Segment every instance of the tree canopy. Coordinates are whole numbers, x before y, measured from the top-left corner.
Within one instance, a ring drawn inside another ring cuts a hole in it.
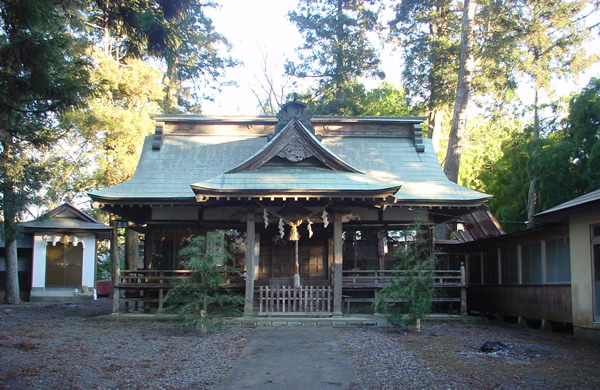
[[[300,63],[287,62],[286,66],[286,73],[291,76],[316,78],[320,81],[316,95],[332,93],[338,101],[339,110],[343,108],[345,96],[344,86],[361,76],[371,76],[383,78],[384,74],[380,68],[380,57],[368,37],[369,32],[377,31],[379,27],[377,10],[373,7],[374,1],[354,0],[300,0],[297,11],[292,11],[288,13],[291,22],[295,24],[304,38],[304,43],[299,49]]]
[[[412,111],[408,104],[407,99],[402,89],[388,82],[384,82],[374,89],[369,90],[361,83],[356,81],[347,83],[343,87],[344,101],[341,105],[332,90],[318,98],[310,100],[310,96],[305,97],[308,99],[307,107],[313,114],[320,115],[336,115],[340,114],[346,116],[407,116],[411,115]]]
[[[192,111],[201,112],[200,100],[210,95],[208,91],[223,74],[224,69],[236,65],[236,61],[221,52],[229,48],[229,44],[225,37],[215,31],[212,21],[206,14],[206,9],[216,7],[217,3],[213,1],[189,0],[168,1],[148,0],[117,2],[105,0],[93,0],[86,11],[90,26],[96,26],[89,31],[98,43],[110,48],[116,58],[134,58],[145,59],[149,57],[158,59],[164,62],[166,66],[164,81],[166,94],[162,109],[166,112]]]
[[[600,175],[597,168],[600,163],[600,119],[598,115],[600,111],[600,79],[593,79],[582,91],[572,96],[569,102],[569,114],[564,120],[548,122],[542,129],[541,136],[535,140],[533,136],[533,129],[530,125],[525,132],[518,132],[502,144],[500,158],[487,171],[480,174],[482,189],[495,195],[490,202],[490,208],[500,221],[510,221],[504,226],[507,231],[518,230],[526,227],[523,222],[527,220],[527,209],[529,182],[534,171],[536,175],[539,211],[545,210],[578,196],[600,188]],[[530,152],[535,148],[539,151],[534,155]]]

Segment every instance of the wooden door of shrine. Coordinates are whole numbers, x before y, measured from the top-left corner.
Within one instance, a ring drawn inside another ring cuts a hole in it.
[[[259,284],[267,285],[273,282],[280,285],[291,285],[295,271],[295,248],[296,242],[283,239],[277,234],[263,234],[261,236],[259,268]],[[326,236],[315,234],[312,238],[302,237],[298,242],[298,256],[300,280],[302,285],[328,285],[328,241]]]

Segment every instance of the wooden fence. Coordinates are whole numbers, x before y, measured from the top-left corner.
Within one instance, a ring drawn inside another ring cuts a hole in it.
[[[261,286],[259,289],[259,315],[266,315],[276,313],[294,313],[298,314],[305,313],[315,313],[324,314],[332,312],[332,288],[329,286],[302,286],[297,288],[293,287],[275,287]]]
[[[168,290],[173,287],[173,282],[177,280],[189,279],[193,271],[185,270],[120,270],[117,277],[117,282],[114,286],[113,301],[113,313],[119,313],[119,302],[125,302],[126,306],[126,311],[129,311],[130,304],[134,304],[137,308],[138,304],[142,304],[146,308],[151,304],[156,304],[160,311],[163,307],[164,296]]]

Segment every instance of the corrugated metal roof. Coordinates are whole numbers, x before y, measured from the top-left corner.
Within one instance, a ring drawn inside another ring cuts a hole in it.
[[[454,228],[453,224],[446,224],[447,228],[449,228],[458,239],[461,242],[467,242],[499,236],[505,234],[501,226],[493,215],[489,210],[478,210],[473,212],[460,216],[460,222],[463,226],[463,230],[455,229]]]
[[[204,136],[171,134],[165,137],[160,150],[152,150],[152,135],[146,138],[141,158],[135,173],[131,180],[116,186],[91,193],[92,198],[101,201],[128,199],[193,199],[194,195],[190,185],[194,183],[203,183],[220,180],[227,185],[233,185],[234,178],[224,175],[254,154],[268,142],[268,137],[247,135],[229,136],[208,135]],[[363,137],[323,136],[321,143],[338,157],[367,176],[368,180],[357,181],[348,176],[336,175],[338,181],[328,183],[343,188],[348,188],[348,184],[353,183],[358,187],[368,185],[379,187],[402,185],[395,195],[399,201],[410,203],[480,203],[488,199],[489,195],[470,190],[447,180],[432,148],[431,141],[425,138],[425,152],[417,153],[413,139],[406,137]],[[314,188],[317,184],[315,175],[296,176],[293,170],[286,168],[278,173],[271,172],[273,185],[276,178],[293,177],[297,188]],[[245,181],[244,186],[252,186],[251,181]]]

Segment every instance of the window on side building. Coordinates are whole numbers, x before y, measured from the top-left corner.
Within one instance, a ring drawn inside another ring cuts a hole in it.
[[[546,240],[546,283],[568,283],[571,281],[570,260],[570,256],[569,241],[568,237],[560,237]]]

